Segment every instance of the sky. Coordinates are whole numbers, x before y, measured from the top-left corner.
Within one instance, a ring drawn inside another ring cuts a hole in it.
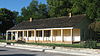
[[[0,0],[0,8],[6,8],[12,11],[16,11],[20,13],[21,13],[21,8],[26,7],[29,5],[32,0]],[[46,3],[46,0],[38,0],[40,4],[40,1],[42,3]]]

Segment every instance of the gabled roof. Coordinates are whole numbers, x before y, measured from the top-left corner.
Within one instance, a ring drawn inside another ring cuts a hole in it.
[[[12,30],[16,30],[29,29],[36,29],[49,28],[59,28],[70,27],[74,27],[82,21],[85,17],[85,15],[75,15],[77,16],[73,16],[70,18],[67,16],[54,18],[43,19],[33,20],[32,22],[28,21],[25,21],[18,24],[11,28],[9,29]]]

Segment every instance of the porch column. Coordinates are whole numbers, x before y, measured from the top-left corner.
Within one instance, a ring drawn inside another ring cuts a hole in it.
[[[71,39],[73,45],[73,29],[71,29],[71,37],[72,41]]]
[[[51,40],[53,43],[53,30],[51,28],[51,36],[52,40]]]
[[[34,34],[32,33],[34,33],[32,29],[31,33],[31,37],[34,37]]]
[[[63,34],[63,29],[61,29],[61,33],[62,43],[64,41]]]
[[[16,31],[16,37],[15,37],[17,41],[18,39],[18,31]]]
[[[13,32],[11,32],[11,40],[13,40]]]
[[[44,30],[42,30],[42,36],[44,42]]]
[[[34,36],[36,42],[36,30],[34,30]]]
[[[23,32],[22,36],[23,35],[22,39],[24,40],[24,30]]]
[[[8,39],[8,30],[6,33],[6,42]]]
[[[28,34],[28,29],[27,31],[27,36],[26,43],[29,39],[28,38],[29,35]]]

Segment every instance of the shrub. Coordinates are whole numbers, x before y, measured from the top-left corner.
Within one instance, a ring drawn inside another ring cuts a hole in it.
[[[17,41],[15,42],[17,43],[25,43],[25,41],[19,40]]]
[[[84,48],[96,48],[97,46],[97,41],[89,40],[83,43],[82,44]]]

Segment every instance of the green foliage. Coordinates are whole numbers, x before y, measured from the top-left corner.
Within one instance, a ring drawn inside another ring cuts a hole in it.
[[[71,11],[74,15],[79,14],[84,14],[86,9],[86,7],[84,3],[83,4],[83,0],[74,0],[72,1],[73,7],[72,5]]]
[[[37,0],[32,0],[32,1],[29,6],[25,7],[24,7],[20,10],[22,10],[21,16],[20,16],[16,19],[17,21],[17,23],[24,21],[29,20],[30,17],[34,19],[39,19],[44,18],[42,19],[47,18],[48,18],[47,6],[44,4],[39,4]]]
[[[0,42],[6,42],[6,40],[1,40],[0,38]]]
[[[20,16],[19,15],[16,19],[16,22],[19,23],[25,20],[24,17]]]
[[[100,3],[99,5],[100,1],[100,0],[47,0],[48,8],[49,8],[48,13],[50,16],[51,17],[57,17],[69,15],[67,14],[70,12],[75,15],[80,14],[86,14],[88,18],[92,20],[93,21],[98,18],[100,18]],[[95,8],[96,8],[96,9],[95,10]]]
[[[16,18],[18,14],[19,13],[15,11],[11,11],[5,8],[0,8],[0,22],[2,22],[0,25],[0,32],[5,33],[7,29],[11,28],[15,23],[15,18]]]
[[[39,16],[37,17],[42,18],[47,18],[48,17],[47,6],[44,4],[40,4],[38,5],[39,9],[38,7]]]
[[[71,1],[73,5],[71,9],[71,11],[74,15],[79,14],[86,14],[88,18],[92,20],[93,21],[95,21],[95,19],[100,18],[100,3],[99,5],[100,1],[100,0],[73,0]]]
[[[90,19],[95,19],[96,17],[96,8],[95,10],[96,6],[95,8],[96,5],[91,3],[87,9],[86,11],[87,15]]]
[[[86,5],[86,14],[88,17],[88,18],[93,20],[93,21],[97,19],[98,18],[100,18],[100,0],[84,0],[84,2]]]
[[[41,18],[45,19],[43,18],[54,17],[67,16],[70,12],[74,15],[81,14],[86,14],[88,18],[92,20],[92,21],[99,20],[98,18],[100,18],[100,3],[99,5],[100,1],[100,0],[47,0],[47,4],[40,4],[42,3],[39,4],[37,0],[32,0],[32,1],[29,6],[25,7],[22,8],[22,10],[21,17],[20,15],[17,19],[16,18],[17,22],[25,21],[29,19],[31,17],[34,19],[41,19]]]
[[[19,40],[17,41],[15,42],[17,43],[25,43],[25,41]]]
[[[17,43],[22,44],[35,45],[50,46],[57,47],[67,47],[80,48],[100,48],[100,43],[98,43],[95,41],[93,41],[89,40],[85,42],[81,42],[80,44],[61,44],[49,43],[27,43],[21,40],[19,40],[16,42],[8,41],[4,40],[0,40],[0,42],[11,43],[15,43],[16,44]]]
[[[49,10],[48,13],[50,16],[51,17],[57,17],[64,16],[68,15],[68,14],[70,10],[69,9],[71,8],[71,4],[70,0],[47,0]]]
[[[61,47],[70,47],[79,48],[83,47],[79,44],[61,44],[49,43],[26,43],[28,44],[37,45],[48,46]]]
[[[100,43],[96,43],[98,44],[96,45],[100,47]]]
[[[89,25],[89,28],[96,32],[100,32],[100,21],[96,21],[92,23]]]
[[[83,47],[86,48],[96,48],[97,46],[97,41],[89,40],[87,40],[87,41],[83,43]]]

